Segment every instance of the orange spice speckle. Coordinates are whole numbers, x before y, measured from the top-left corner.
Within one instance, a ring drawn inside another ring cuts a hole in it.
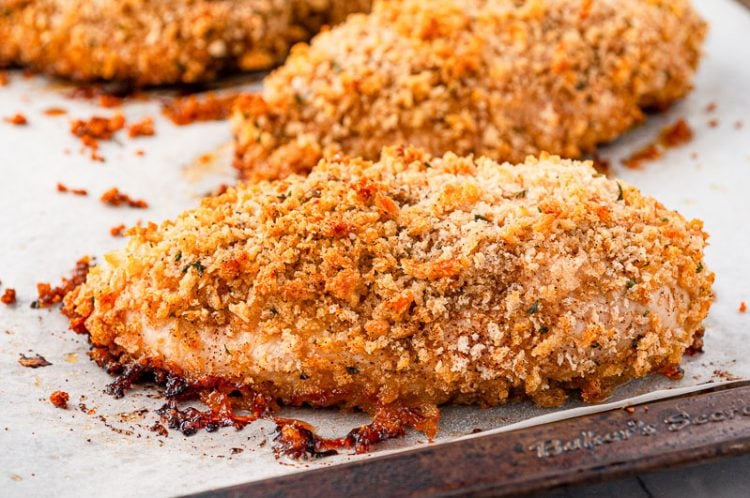
[[[740,313],[746,313],[748,308],[747,305],[748,304],[744,301],[743,301],[740,303],[739,310]]]
[[[102,195],[100,200],[104,203],[116,207],[123,205],[135,208],[144,209],[148,207],[148,203],[146,201],[133,199],[126,194],[122,193],[115,187],[113,187]]]

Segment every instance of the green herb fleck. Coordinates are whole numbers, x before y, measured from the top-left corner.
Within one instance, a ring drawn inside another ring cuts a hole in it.
[[[187,273],[188,270],[192,267],[196,269],[200,277],[201,276],[202,277],[204,272],[206,268],[204,265],[202,265],[200,261],[196,261],[196,262],[191,263],[184,267],[183,272],[183,273]]]
[[[349,374],[354,375],[359,373],[359,370],[355,367],[350,366],[346,367],[346,370]]]
[[[630,278],[627,282],[626,285],[627,289],[631,289],[636,285],[636,281],[634,279]]]
[[[600,348],[600,344],[596,341],[591,343],[591,348],[597,349]]]
[[[621,201],[624,199],[622,186],[621,185],[618,181],[617,183],[618,189],[618,196],[617,201]]]
[[[644,317],[648,317],[646,316],[650,315],[651,311],[649,310],[645,310],[647,311],[644,311],[642,315]]]
[[[662,222],[667,222],[668,220],[668,218],[666,217],[661,217],[660,220]]]
[[[175,257],[175,262],[179,262],[181,260],[182,256],[182,252],[180,250]]]
[[[535,301],[534,303],[527,311],[528,314],[536,314],[539,309],[539,301]]]
[[[340,72],[342,68],[338,61],[334,60],[331,63],[331,67],[334,71],[334,72],[338,73]]]
[[[299,105],[303,105],[305,102],[305,100],[303,96],[299,94],[295,93],[294,98],[295,98],[295,102]]]
[[[489,222],[489,219],[481,215],[477,214],[474,217],[475,221],[477,221],[481,220],[487,222]]]
[[[526,197],[527,189],[526,191],[525,189],[519,192],[518,192],[513,196],[515,199],[524,198]]]
[[[702,263],[703,262],[699,262],[697,266],[696,273],[701,273],[703,271],[704,267]]]
[[[432,166],[431,163],[427,162],[424,162],[424,164],[425,168],[429,169],[433,167]]]
[[[272,306],[269,311],[270,311],[272,315],[276,315],[278,314],[278,310],[274,307]]]
[[[549,328],[545,326],[544,326],[539,329],[539,333],[544,334],[546,334],[549,330]]]
[[[224,345],[225,352],[229,355],[231,356],[232,354],[230,350],[228,349],[226,345]]]
[[[277,199],[282,200],[280,201],[286,200],[289,196],[289,194],[285,193],[284,193],[277,195]]]

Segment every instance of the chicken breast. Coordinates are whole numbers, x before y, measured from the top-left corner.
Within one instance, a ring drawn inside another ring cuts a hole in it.
[[[542,150],[574,159],[615,138],[644,119],[644,109],[665,107],[689,92],[707,27],[686,0],[377,0],[370,15],[355,15],[339,26],[316,37],[311,44],[296,47],[284,65],[266,78],[262,94],[248,96],[239,102],[233,119],[236,142],[236,165],[248,179],[271,179],[309,171],[324,154],[339,152],[376,160],[382,145],[412,144],[434,153],[483,154],[495,160],[517,162]]]
[[[337,0],[22,0],[0,0],[0,65],[16,64],[75,80],[123,80],[143,86],[176,83],[191,83],[213,79],[224,71],[265,69],[281,61],[291,44],[308,38],[324,24],[343,20],[348,13],[369,9],[370,0],[341,1]]]
[[[161,225],[133,229],[128,246],[110,254],[64,302],[73,329],[89,334],[92,344],[122,358],[168,371],[198,385],[220,378],[235,386],[247,386],[283,404],[356,407],[373,412],[389,407],[416,408],[426,413],[447,402],[499,405],[517,393],[544,405],[560,405],[571,390],[579,390],[586,402],[602,400],[616,384],[679,364],[710,308],[713,276],[702,261],[706,238],[699,220],[688,221],[631,186],[597,174],[592,165],[546,156],[515,166],[451,154],[435,158],[416,148],[386,148],[378,162],[337,157],[322,161],[308,176],[236,187]]]

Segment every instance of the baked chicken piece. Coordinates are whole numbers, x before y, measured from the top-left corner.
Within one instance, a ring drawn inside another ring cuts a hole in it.
[[[450,403],[503,404],[512,393],[526,396],[543,405],[560,405],[574,389],[589,403],[601,400],[619,383],[679,364],[710,308],[713,275],[702,261],[707,237],[699,220],[688,221],[630,185],[598,175],[591,165],[546,155],[515,166],[451,154],[436,158],[416,148],[389,148],[376,163],[339,156],[322,161],[309,176],[238,186],[161,225],[134,228],[127,247],[109,254],[64,301],[73,330],[89,334],[92,344],[116,357],[166,370],[199,386],[215,378],[250,388],[286,405],[357,407],[372,413],[385,409],[409,408],[435,414],[439,404]]]
[[[192,83],[214,79],[221,73],[236,70],[253,70],[266,69],[281,61],[293,43],[309,38],[325,24],[342,21],[349,13],[369,9],[370,0],[94,0],[0,0],[0,65],[17,64],[55,75],[76,80],[123,80],[140,86],[179,83]]]
[[[688,93],[699,60],[706,27],[687,0],[376,0],[371,14],[352,15],[346,22],[317,36],[310,45],[297,45],[284,65],[266,78],[261,95],[249,95],[238,103],[233,119],[236,148],[236,165],[247,179],[271,179],[309,171],[324,154],[339,152],[376,160],[382,145],[412,144],[438,155],[451,151],[461,155],[472,153],[503,161],[518,162],[544,151],[574,159],[615,138],[644,119],[644,109],[664,107]]]

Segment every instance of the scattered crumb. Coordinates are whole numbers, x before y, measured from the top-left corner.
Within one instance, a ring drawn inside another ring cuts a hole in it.
[[[624,410],[629,414],[634,414],[636,410],[635,409],[634,407],[629,406],[624,408]]]
[[[623,160],[623,164],[627,167],[633,169],[638,169],[642,167],[644,162],[658,159],[662,156],[665,149],[672,148],[684,145],[692,141],[694,134],[688,123],[684,119],[680,119],[671,125],[664,128],[661,132],[658,142],[650,144],[639,150],[629,157]]]
[[[9,79],[6,71],[0,71],[0,87],[5,86],[9,83]]]
[[[230,115],[234,102],[240,96],[236,94],[232,94],[224,96],[217,96],[212,93],[206,93],[201,100],[194,95],[176,98],[164,104],[162,110],[163,114],[167,117],[175,124],[181,126],[187,125],[201,121],[211,121],[227,119]]]
[[[218,187],[211,191],[206,194],[206,197],[214,197],[222,195],[228,190],[229,186],[223,183],[218,186]]]
[[[719,123],[720,122],[716,119],[713,119],[708,122],[708,126],[711,128],[715,128],[718,127]]]
[[[711,113],[715,111],[717,109],[717,105],[715,102],[711,102],[706,106],[705,110],[707,113]]]
[[[13,116],[8,118],[5,118],[5,121],[13,125],[20,126],[24,126],[28,124],[28,120],[27,119],[23,114],[19,113],[18,113]]]
[[[10,306],[16,303],[16,293],[15,289],[11,288],[6,288],[3,294],[0,298],[0,302],[6,305]]]
[[[164,437],[168,437],[168,431],[164,426],[157,422],[152,426],[148,429],[156,433],[160,436]]]
[[[147,117],[142,120],[130,126],[128,132],[130,138],[134,138],[142,136],[151,136],[155,135],[155,131],[153,118]]]
[[[44,357],[38,354],[28,357],[23,354],[20,354],[20,358],[18,360],[19,364],[27,368],[38,368],[42,367],[51,366],[53,363],[48,362]]]
[[[747,305],[748,304],[744,301],[743,301],[740,303],[739,310],[740,313],[746,313],[748,308]]]
[[[56,407],[62,409],[68,409],[69,393],[62,391],[56,391],[51,394],[49,399],[52,404]]]
[[[713,371],[713,375],[725,380],[732,381],[736,380],[740,380],[740,377],[738,377],[734,375],[727,371],[718,369]]]
[[[135,155],[139,157],[143,157],[145,155],[145,151],[142,149],[138,149],[135,151]]]
[[[125,224],[120,224],[110,229],[110,234],[114,237],[122,237],[126,228]]]
[[[230,449],[231,454],[238,454],[243,452],[244,450],[243,448],[239,448],[235,447]]]
[[[697,160],[698,158],[699,157],[697,152],[691,152],[690,156],[692,160]]]
[[[148,203],[143,200],[135,200],[126,194],[122,193],[115,187],[113,187],[102,195],[100,200],[104,203],[115,207],[123,205],[126,205],[133,208],[143,209],[148,208]]]
[[[606,176],[609,175],[611,165],[610,161],[606,159],[601,157],[597,154],[594,154],[592,158],[594,169],[599,173]]]
[[[99,140],[111,140],[116,132],[125,127],[125,117],[121,114],[117,114],[110,118],[94,116],[87,120],[75,120],[71,122],[71,133],[80,138],[83,145],[83,151],[87,148],[91,150],[91,159],[95,161],[103,162],[104,158],[98,154],[99,144]]]
[[[44,113],[45,115],[54,117],[57,116],[65,115],[67,114],[67,110],[62,108],[57,107],[53,107],[45,110]]]
[[[630,169],[638,169],[642,167],[644,162],[659,159],[662,155],[662,153],[658,146],[654,144],[650,144],[644,148],[637,151],[623,161],[623,164]]]
[[[734,128],[737,130],[739,130],[743,128],[744,124],[743,122],[738,120],[734,124]]]
[[[78,260],[72,274],[70,279],[63,277],[61,285],[53,288],[49,283],[42,282],[37,284],[38,300],[34,301],[31,306],[33,308],[45,308],[61,302],[65,295],[84,282],[92,263],[91,258],[85,256]]]
[[[59,182],[57,184],[57,191],[63,193],[71,193],[75,195],[84,196],[88,195],[87,190],[83,189],[78,189],[70,188],[63,184]]]

